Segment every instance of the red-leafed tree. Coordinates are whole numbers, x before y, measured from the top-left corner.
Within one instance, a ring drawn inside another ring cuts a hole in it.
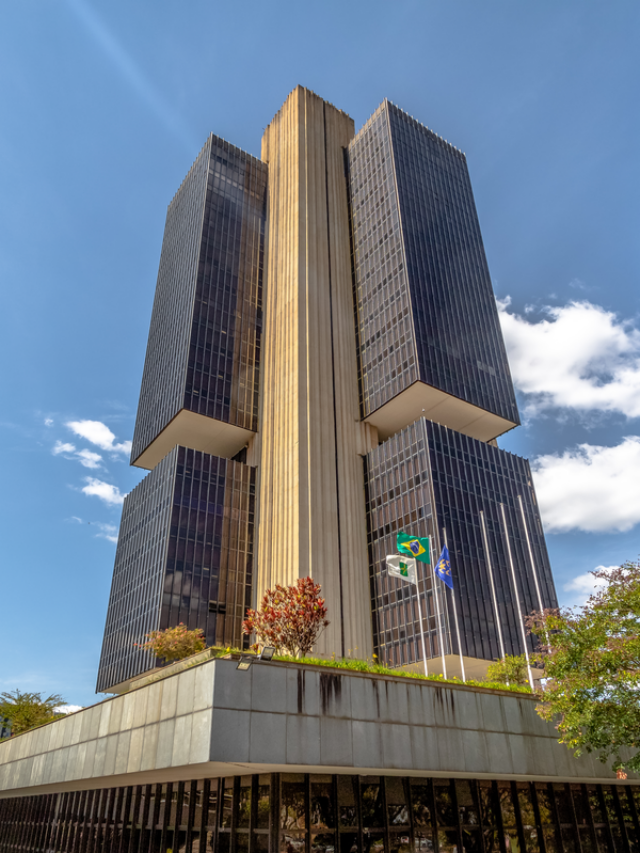
[[[277,651],[282,649],[295,657],[304,657],[309,654],[324,628],[329,625],[325,600],[320,597],[321,585],[308,577],[299,579],[296,583],[288,587],[278,585],[272,590],[266,590],[259,610],[247,610],[247,617],[242,624],[242,632],[247,635],[255,634],[259,644],[275,647]]]

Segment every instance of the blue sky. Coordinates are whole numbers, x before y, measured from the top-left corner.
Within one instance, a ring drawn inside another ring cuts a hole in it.
[[[210,130],[258,156],[262,131],[294,85],[303,84],[352,115],[358,129],[385,96],[466,152],[492,277],[500,305],[524,424],[500,445],[531,459],[548,537],[547,542],[561,600],[570,605],[585,596],[585,572],[637,557],[640,516],[639,146],[638,108],[640,8],[636,2],[510,2],[450,0],[225,4],[198,0],[110,0],[20,0],[0,8],[0,279],[3,294],[0,434],[1,470],[0,688],[60,692],[72,705],[92,703],[122,499],[142,476],[128,465],[127,443],[132,435],[166,208]]]

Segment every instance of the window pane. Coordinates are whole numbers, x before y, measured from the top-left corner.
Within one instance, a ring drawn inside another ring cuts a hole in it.
[[[433,779],[436,811],[436,816],[439,826],[456,826],[457,821],[453,806],[451,788],[448,780]]]
[[[311,826],[312,829],[331,829],[335,827],[335,815],[333,803],[332,787],[331,783],[317,783],[311,782],[310,816]],[[319,839],[324,836],[318,836]]]
[[[232,820],[233,794],[233,777],[227,777],[224,781],[222,810],[221,813],[221,826],[225,828],[230,828]]]
[[[237,815],[237,827],[242,828],[248,828],[250,824],[251,808],[251,785],[244,785],[239,788],[239,793]]]
[[[390,835],[390,853],[415,853],[411,845],[411,839],[409,834],[397,833],[392,832]]]
[[[458,841],[457,832],[453,830],[440,830],[438,833],[438,837],[439,853],[458,853]]]
[[[414,825],[417,827],[424,827],[431,826],[432,821],[431,816],[431,806],[428,787],[425,785],[416,785],[412,784],[411,788],[413,811]]]
[[[382,787],[379,783],[371,782],[361,783],[361,797],[362,823],[363,827],[378,827],[383,826],[384,819],[382,805]]]
[[[554,785],[553,788],[559,820],[562,825],[573,826],[574,820],[570,796],[568,791],[564,785]],[[563,844],[564,842],[564,834],[563,836]]]
[[[363,843],[364,853],[385,853],[384,839],[381,833],[367,833],[365,832],[363,836]]]
[[[301,833],[284,833],[281,837],[280,849],[281,853],[304,853],[305,847],[305,834]]]
[[[312,835],[311,842],[311,849],[312,853],[335,853],[335,835],[332,833],[326,833],[324,834],[318,834]]]
[[[281,828],[286,829],[306,829],[305,816],[305,787],[303,781],[283,781],[281,795]]]
[[[268,829],[270,821],[270,785],[259,784],[258,789],[258,797],[256,815],[256,825],[258,829]]]
[[[254,853],[269,853],[269,834],[255,834],[253,843],[254,845]]]
[[[338,804],[340,825],[345,826],[357,826],[357,817],[355,791],[355,787],[357,783],[356,779],[348,776],[338,776],[337,784],[338,788]],[[341,853],[343,853],[342,840],[341,841]]]
[[[385,781],[385,785],[387,808],[387,819],[390,826],[409,826],[410,821],[408,808],[406,802],[405,787],[403,783],[403,779],[399,777],[387,777]]]
[[[340,843],[340,853],[360,853],[358,842],[358,836],[354,833],[340,833],[339,837]]]
[[[562,853],[562,849],[558,846],[556,832],[552,827],[546,827],[544,830],[544,838],[546,850],[546,853]],[[574,844],[568,852],[566,853],[573,853]]]
[[[553,824],[554,820],[552,807],[551,796],[546,785],[544,786],[536,786],[536,794],[540,816],[540,821],[543,826]]]
[[[479,815],[479,808],[477,796],[477,789],[475,784],[467,780],[456,780],[455,785],[460,820],[463,825],[475,826],[479,826],[480,822]]]

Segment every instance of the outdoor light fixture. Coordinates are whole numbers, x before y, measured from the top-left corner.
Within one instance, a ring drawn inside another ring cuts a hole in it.
[[[252,663],[255,659],[253,655],[242,655],[239,662],[237,666],[237,670],[245,671],[249,670]]]
[[[272,660],[276,650],[274,647],[265,646],[262,650],[260,656],[260,660],[266,661],[270,662]]]

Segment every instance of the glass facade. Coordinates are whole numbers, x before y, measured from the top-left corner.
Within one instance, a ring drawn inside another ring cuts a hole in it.
[[[386,100],[353,139],[349,151],[354,261],[360,349],[362,407],[365,418],[417,380],[515,423],[520,422],[464,154]]]
[[[450,552],[464,655],[490,660],[502,657],[491,591],[493,581],[498,607],[498,618],[507,654],[523,653],[521,616],[543,608],[554,608],[558,605],[528,460],[436,424],[425,422],[437,520],[439,549],[446,542]],[[533,648],[533,639],[528,637],[529,650]]]
[[[446,541],[450,554],[463,654],[476,659],[493,660],[502,656],[499,630],[506,653],[522,654],[522,616],[542,607],[558,606],[528,461],[422,418],[370,452],[366,458],[367,506],[374,641],[374,649],[381,661],[394,667],[422,660],[415,588],[386,574],[385,556],[396,552],[396,534],[400,529],[416,535],[433,537],[435,559]],[[450,592],[438,581],[438,600],[434,600],[432,570],[420,564],[420,590],[428,658],[439,655],[437,623],[439,603],[445,654],[458,652]]]
[[[369,453],[365,461],[367,509],[367,529],[370,565],[371,599],[374,651],[382,664],[399,667],[423,660],[421,642],[416,586],[388,576],[385,563],[386,555],[397,553],[396,534],[402,530],[424,536],[437,536],[426,422],[421,420],[387,440]],[[424,564],[418,563],[418,587],[422,612],[427,658],[437,657],[443,653],[439,643],[442,636],[445,654],[452,652],[448,621],[440,589],[436,591],[440,598],[435,600],[432,570]]]
[[[177,447],[125,498],[96,691],[102,692],[153,667],[154,657],[136,648],[134,643],[142,643],[147,632],[184,623],[189,629],[200,628],[206,633],[207,645],[242,645],[241,623],[251,599],[255,505],[255,469],[240,462],[220,458],[182,447]]]
[[[267,165],[225,141],[211,135],[168,209],[131,458],[134,462],[182,408],[250,430],[257,430],[258,398],[258,372],[262,318],[262,283],[266,201]]]
[[[0,800],[0,853],[17,850],[33,853],[90,853],[293,853],[483,853],[637,853],[640,841],[640,787],[633,785],[607,785],[416,777],[301,774],[249,775],[50,794]]]
[[[357,327],[359,351],[359,373],[362,416],[366,417],[419,378],[412,310],[388,122],[388,111],[386,100],[358,133],[349,148],[350,193],[352,228],[353,266],[356,289]]]

